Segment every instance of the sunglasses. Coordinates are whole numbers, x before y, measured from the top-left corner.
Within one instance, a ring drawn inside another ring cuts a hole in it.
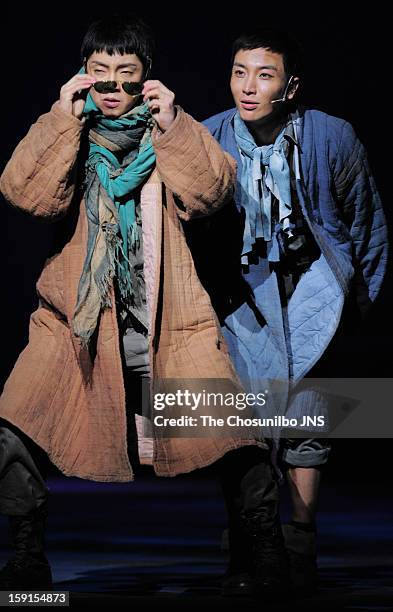
[[[93,84],[93,88],[100,94],[109,93],[114,93],[117,89],[117,81],[98,81]],[[143,82],[122,82],[121,85],[124,91],[129,95],[133,96],[140,95],[143,89]]]

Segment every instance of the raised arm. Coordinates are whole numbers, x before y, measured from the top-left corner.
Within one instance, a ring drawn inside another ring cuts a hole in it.
[[[169,129],[162,133],[155,127],[153,131],[153,143],[157,158],[157,167],[164,184],[177,196],[178,214],[182,219],[187,220],[197,217],[211,214],[220,208],[233,196],[236,173],[236,163],[232,157],[223,151],[206,127],[199,123],[177,105],[176,110],[176,117]]]
[[[71,114],[63,110],[56,101],[49,112],[40,116],[36,123],[32,125],[28,133],[18,145],[0,178],[0,189],[6,199],[14,206],[32,215],[48,221],[55,221],[66,213],[74,194],[76,179],[76,162],[80,145],[80,137],[83,127],[83,122]]]

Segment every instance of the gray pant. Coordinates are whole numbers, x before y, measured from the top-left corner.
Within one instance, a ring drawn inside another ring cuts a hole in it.
[[[27,514],[44,504],[47,499],[49,490],[45,483],[49,461],[45,452],[41,449],[29,438],[17,428],[1,418],[0,423],[0,513],[10,516],[19,516]]]

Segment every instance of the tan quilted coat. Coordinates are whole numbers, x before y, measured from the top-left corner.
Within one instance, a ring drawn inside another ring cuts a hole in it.
[[[57,101],[50,111],[40,117],[17,147],[0,180],[0,190],[12,205],[46,221],[63,223],[70,219],[62,248],[46,262],[37,284],[39,307],[31,314],[28,344],[19,357],[0,398],[0,416],[16,425],[45,450],[53,463],[66,475],[99,481],[131,481],[134,477],[127,450],[126,401],[119,344],[120,340],[115,308],[106,308],[100,317],[95,358],[83,348],[70,329],[87,242],[87,222],[79,176],[84,163],[82,151],[84,123],[62,110]],[[192,217],[213,213],[230,199],[234,187],[235,161],[222,151],[207,129],[178,107],[176,119],[164,135],[153,130],[153,142],[157,158],[156,170],[144,186],[141,195],[144,242],[145,273],[151,311],[150,360],[154,378],[225,378],[237,382],[216,317],[207,294],[198,279],[182,228],[182,222],[192,222]],[[140,460],[152,463],[157,475],[172,476],[211,464],[229,450],[248,444],[264,444],[250,438],[163,438],[159,436],[150,441],[143,445],[139,439],[139,451],[147,455]]]

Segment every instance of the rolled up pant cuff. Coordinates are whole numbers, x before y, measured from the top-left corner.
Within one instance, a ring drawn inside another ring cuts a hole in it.
[[[284,462],[292,466],[299,467],[314,467],[322,465],[326,463],[328,459],[330,448],[324,448],[322,449],[303,452],[292,449],[284,449],[283,451],[282,458]]]

